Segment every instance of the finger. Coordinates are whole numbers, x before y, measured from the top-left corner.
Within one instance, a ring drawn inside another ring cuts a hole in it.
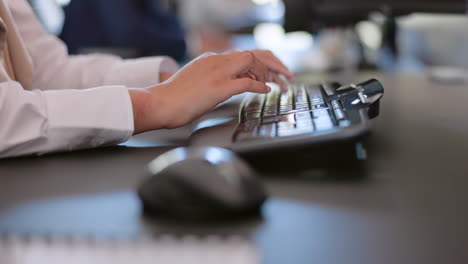
[[[239,50],[233,49],[228,49],[219,54],[226,54],[224,55],[231,54],[237,52],[239,52]]]
[[[269,71],[267,66],[262,63],[257,59],[254,56],[254,60],[251,64],[249,68],[248,73],[252,78],[253,76],[255,81],[256,80],[264,83],[268,81],[270,77],[269,78],[270,71]]]
[[[224,68],[229,72],[227,72],[233,79],[239,76],[245,76],[246,72],[254,76],[256,80],[263,82],[267,82],[269,72],[268,67],[264,65],[261,61],[259,61],[251,51],[243,51],[241,52],[234,52],[230,54],[224,55],[226,59],[226,63],[229,63],[228,67]]]
[[[210,57],[208,56],[218,55],[214,52],[206,52],[202,54],[197,57],[196,59],[201,58]]]
[[[244,73],[238,76],[237,78],[249,78],[255,80],[256,80],[256,77],[252,74],[249,72],[245,72],[247,73]]]
[[[281,61],[281,60],[274,55],[271,51],[267,50],[257,50],[253,51],[254,55],[272,71],[282,74],[287,77],[290,81],[294,79],[294,73],[287,68]]]
[[[265,84],[265,83],[250,79],[251,78],[241,78],[239,79],[232,80],[228,86],[228,90],[230,94],[231,95],[240,94],[246,92],[263,93],[267,93],[272,89]]]
[[[265,62],[264,62],[267,66],[271,68],[271,70],[284,75],[285,76],[290,80],[294,80],[295,74],[291,71],[289,69],[283,62],[270,51],[265,51],[264,54],[265,58]]]
[[[273,73],[272,76],[272,81],[276,83],[280,86],[280,88],[283,92],[287,92],[288,90],[288,84],[277,74]]]
[[[271,73],[266,66],[257,60],[251,66],[248,72],[248,75],[249,73],[251,77],[255,77],[254,79],[261,82],[267,82],[271,79],[270,74]]]

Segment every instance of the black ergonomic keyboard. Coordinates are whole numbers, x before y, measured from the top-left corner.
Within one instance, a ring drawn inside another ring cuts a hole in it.
[[[379,114],[379,101],[383,95],[384,91],[383,87],[379,81],[372,79],[359,84],[341,85],[337,83],[327,83],[318,85],[304,84],[299,83],[291,84],[287,93],[283,93],[277,88],[273,88],[269,94],[254,94],[246,98],[241,105],[238,125],[233,134],[231,148],[241,152],[255,152],[265,150],[273,150],[286,147],[308,146],[330,142],[345,141],[357,141],[370,131],[369,120]]]

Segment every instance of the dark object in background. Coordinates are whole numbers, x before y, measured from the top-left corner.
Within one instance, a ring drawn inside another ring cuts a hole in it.
[[[196,221],[208,222],[249,218],[253,216],[259,216],[261,206],[266,199],[265,190],[255,175],[254,171],[241,159],[234,153],[226,149],[215,147],[192,147],[175,149],[159,156],[149,164],[151,176],[139,186],[138,194],[142,201],[144,213],[158,220],[163,220],[168,218],[183,221]]]
[[[284,0],[285,8],[285,24],[284,26],[286,31],[294,31],[303,30],[311,32],[317,32],[326,27],[347,26],[367,19],[370,13],[376,11],[382,12],[386,18],[383,27],[382,48],[386,48],[391,56],[395,57],[398,56],[398,49],[396,41],[398,28],[395,18],[396,16],[405,15],[416,12],[439,13],[454,13],[465,14],[468,10],[468,0],[406,0]]]
[[[415,12],[442,13],[457,13],[464,14],[467,10],[467,0],[410,0],[412,1],[404,0],[284,0],[286,10],[285,19],[285,29],[289,31],[304,30],[312,32],[316,32],[324,27],[349,25],[358,22],[367,18],[370,12],[375,11],[384,11],[384,13],[389,13],[393,16],[405,15]]]
[[[185,38],[183,29],[175,14],[168,10],[163,10],[158,0],[72,0],[70,4],[65,7],[65,21],[63,30],[60,36],[68,46],[70,54],[77,54],[81,49],[96,48],[111,48],[134,49],[137,56],[158,55],[167,55],[179,60],[185,59],[186,47]]]

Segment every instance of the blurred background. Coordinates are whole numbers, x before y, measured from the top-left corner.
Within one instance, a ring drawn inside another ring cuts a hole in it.
[[[438,80],[455,82],[466,81],[468,65],[468,20],[466,0],[417,0],[411,1],[391,0],[220,0],[29,0],[47,30],[63,39],[68,44],[70,54],[83,54],[93,52],[108,52],[128,58],[152,55],[169,55],[183,63],[207,51],[221,52],[226,50],[259,48],[271,50],[296,72],[331,72],[370,69],[388,72],[409,72],[426,73]]]

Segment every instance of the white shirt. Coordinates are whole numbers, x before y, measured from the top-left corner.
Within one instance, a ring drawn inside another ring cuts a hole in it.
[[[128,88],[145,87],[159,83],[159,72],[175,72],[179,66],[169,57],[156,57],[131,60],[123,60],[117,57],[105,55],[79,56],[68,56],[65,45],[55,37],[49,34],[43,29],[25,0],[0,0],[0,4],[7,8],[0,15],[8,30],[8,41],[16,74],[22,70],[22,62],[15,62],[18,47],[10,43],[11,34],[17,34],[32,62],[32,81],[30,87],[24,87],[21,82],[9,79],[3,64],[0,65],[0,158],[31,154],[38,154],[57,151],[66,151],[118,143],[126,140],[133,134],[133,114]]]

